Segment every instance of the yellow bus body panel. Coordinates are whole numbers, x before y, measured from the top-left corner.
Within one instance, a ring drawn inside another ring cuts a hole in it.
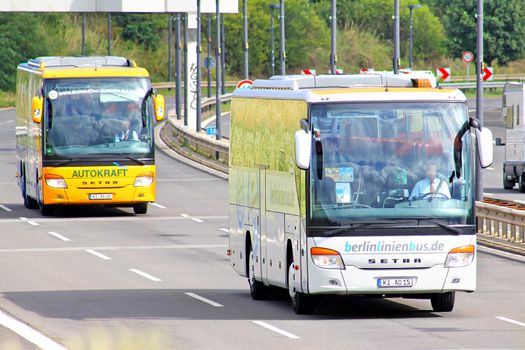
[[[71,167],[43,167],[41,183],[44,203],[48,205],[88,204],[131,205],[136,203],[151,202],[155,201],[155,165],[147,165],[143,166],[93,166]],[[52,188],[47,185],[45,179],[48,174],[58,175],[64,178],[67,185],[67,189],[61,188]],[[151,173],[154,178],[151,185],[146,187],[134,187],[135,178],[146,173]],[[90,200],[89,194],[100,194],[111,195],[113,199],[102,199]]]

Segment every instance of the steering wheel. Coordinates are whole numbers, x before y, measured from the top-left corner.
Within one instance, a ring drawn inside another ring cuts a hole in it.
[[[445,199],[449,199],[449,197],[445,194],[438,192],[430,192],[425,194],[419,198],[421,200],[427,197],[431,197],[433,198],[437,196],[440,196]]]

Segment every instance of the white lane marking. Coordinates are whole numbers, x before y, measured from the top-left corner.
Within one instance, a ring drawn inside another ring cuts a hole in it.
[[[158,208],[162,209],[166,209],[166,207],[157,203],[153,202],[150,204]]]
[[[13,210],[8,207],[4,205],[0,205],[0,208],[7,212],[13,212],[11,211]]]
[[[229,233],[229,229],[224,228],[220,228],[219,230],[224,232]]]
[[[496,317],[496,318],[502,321],[503,321],[517,325],[524,327],[525,327],[525,323],[510,319],[505,317],[500,316]]]
[[[100,251],[109,251],[132,250],[145,250],[168,249],[203,249],[224,248],[229,246],[225,244],[190,244],[186,245],[180,244],[176,244],[172,245],[155,245],[133,246],[110,246],[88,247],[72,247],[50,248],[18,248],[10,249],[8,248],[0,249],[0,253],[31,253],[46,252],[44,253],[53,252],[74,252],[89,249]]]
[[[496,169],[492,167],[487,167],[486,169],[488,170],[495,171]]]
[[[488,196],[494,196],[494,194],[490,193],[483,193],[483,195]]]
[[[190,219],[196,222],[200,223],[204,222],[204,221],[198,218],[192,218]]]
[[[262,321],[251,321],[254,323],[258,325],[267,329],[285,336],[291,339],[299,339],[299,337],[293,334],[278,328],[272,325]]]
[[[19,217],[19,219],[33,226],[39,226],[39,223],[36,222],[27,218],[28,217]]]
[[[193,298],[201,301],[215,307],[223,307],[223,305],[211,300],[206,298],[190,292],[186,292],[185,294]]]
[[[54,341],[32,328],[26,324],[15,319],[0,311],[0,325],[4,326],[36,346],[43,350],[66,350],[66,348],[60,345]]]
[[[129,269],[129,271],[133,272],[143,277],[155,282],[159,282],[162,280],[158,278],[140,270],[136,269]]]
[[[188,214],[182,213],[180,215],[185,218],[189,218],[190,216]]]
[[[70,241],[70,239],[62,235],[55,232],[49,231],[51,232],[47,232],[51,235],[63,241]]]
[[[154,216],[146,217],[142,216],[138,217],[137,216],[125,215],[127,216],[105,217],[78,217],[56,218],[39,218],[34,222],[47,223],[60,223],[65,222],[69,223],[74,222],[98,222],[105,221],[103,222],[114,221],[138,221],[142,222],[147,221],[170,221],[187,220],[191,217],[188,215],[184,217],[182,216]],[[228,219],[228,216],[200,215],[199,214],[199,218],[207,220],[223,220]],[[0,224],[11,223],[15,223],[20,221],[20,218],[16,219],[0,219]]]
[[[91,249],[86,249],[85,251],[104,260],[111,260],[111,258],[103,254]]]

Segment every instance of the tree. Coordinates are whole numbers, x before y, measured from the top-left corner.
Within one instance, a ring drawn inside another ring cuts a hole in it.
[[[525,38],[525,7],[523,7],[523,0],[492,0],[484,2],[484,61],[490,66],[496,61],[503,66],[524,56]],[[476,22],[477,2],[473,0],[446,0],[446,9],[444,13],[444,21],[449,38],[449,48],[452,55],[459,58],[463,51],[470,51],[475,52],[476,46]],[[434,0],[444,4],[445,0]]]
[[[315,11],[314,7],[306,0],[286,0],[285,7],[287,69],[287,73],[302,68],[310,68],[313,63],[320,58],[329,64],[329,37],[328,28]],[[269,4],[276,2],[271,0],[249,0],[249,24],[250,72],[251,76],[267,75],[270,70],[270,63],[271,45]],[[230,74],[239,75],[242,71],[242,18],[238,15],[226,15],[225,29],[226,41],[226,64]],[[276,56],[276,68],[279,73],[279,61],[278,57],[279,47],[279,26],[278,13],[274,12],[276,42],[275,40]]]
[[[17,65],[28,60],[28,59],[46,54],[46,50],[42,33],[39,26],[39,15],[27,14],[0,13],[0,63],[0,90],[6,90],[13,91],[16,87],[16,71]]]
[[[115,20],[118,26],[122,27],[121,36],[126,40],[132,41],[140,45],[147,50],[157,47],[160,42],[159,32],[167,27],[167,17],[164,15],[138,14],[119,14],[115,16]]]
[[[353,27],[359,28],[363,31],[371,33],[385,42],[391,44],[393,37],[393,24],[394,0],[337,0],[337,7],[338,28],[343,29]],[[426,60],[441,56],[446,53],[446,41],[445,30],[438,17],[435,16],[428,5],[423,4],[421,8],[414,11],[414,54],[417,59]],[[409,22],[409,10],[408,5],[418,3],[418,0],[400,0],[400,20],[401,48],[404,56],[408,56]],[[318,0],[316,6],[323,19],[329,20],[330,0]]]

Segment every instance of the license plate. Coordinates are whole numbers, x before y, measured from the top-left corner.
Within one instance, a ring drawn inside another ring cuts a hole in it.
[[[380,288],[406,288],[413,287],[414,279],[412,278],[381,278],[377,279],[377,287]]]
[[[109,200],[113,199],[113,194],[89,194],[89,199],[92,200]]]

